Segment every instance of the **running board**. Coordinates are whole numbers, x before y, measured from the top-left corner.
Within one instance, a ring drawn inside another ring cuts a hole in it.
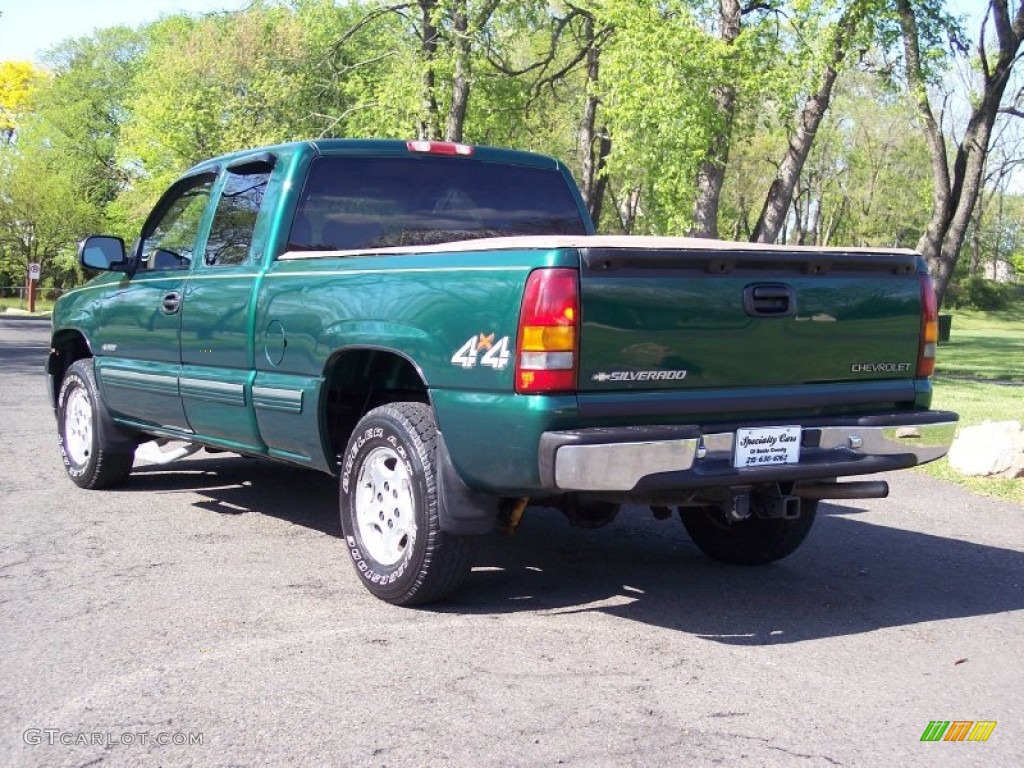
[[[140,444],[137,448],[135,454],[135,459],[150,464],[165,465],[200,451],[204,447],[196,443],[173,441],[161,438]]]

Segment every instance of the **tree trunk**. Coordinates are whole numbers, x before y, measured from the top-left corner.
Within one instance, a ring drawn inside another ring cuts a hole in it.
[[[983,86],[980,97],[973,100],[972,110],[963,139],[955,148],[955,159],[951,174],[947,159],[946,140],[935,118],[928,96],[922,65],[916,17],[910,0],[896,0],[904,44],[907,79],[913,101],[922,121],[922,128],[930,151],[933,177],[933,202],[931,219],[916,248],[928,260],[940,305],[944,297],[959,256],[974,207],[982,186],[983,173],[994,123],[1024,35],[1024,2],[1020,2],[1014,17],[1009,17],[1008,0],[990,0],[986,18],[994,22],[999,54],[990,62],[984,38],[979,38],[979,56]]]
[[[435,90],[436,86],[435,62],[438,44],[438,30],[435,22],[436,0],[419,0],[418,4],[421,11],[421,30],[420,50],[424,68],[422,76],[422,100],[421,113],[417,130],[418,138],[422,140],[433,140],[439,137],[439,126],[438,107]]]
[[[822,240],[820,245],[827,248],[831,243],[840,224],[842,222],[847,204],[847,200],[843,199],[841,203],[830,213],[828,223],[824,230]]]
[[[759,218],[751,238],[752,242],[775,243],[792,204],[795,189],[823,118],[830,105],[833,88],[838,75],[838,69],[845,57],[848,41],[851,37],[853,21],[849,12],[838,24],[832,47],[830,59],[826,65],[816,92],[808,98],[800,115],[796,132],[789,144],[788,150],[770,187]]]
[[[612,192],[612,201],[615,206],[620,223],[622,234],[631,235],[639,209],[639,203],[642,191],[641,187],[637,186],[627,190],[627,197],[620,201],[616,199]]]
[[[606,176],[602,172],[611,149],[611,140],[606,129],[597,127],[597,114],[600,100],[597,95],[597,87],[599,79],[601,49],[597,43],[593,16],[585,14],[583,31],[586,48],[586,97],[583,116],[580,126],[580,144],[582,157],[581,182],[581,195],[596,226],[599,222],[607,186]]]
[[[590,201],[588,201],[588,208],[592,221],[598,227],[603,211],[603,205],[608,186],[608,176],[605,170],[607,159],[611,152],[612,140],[606,128],[602,128],[599,133],[597,156],[597,178]]]
[[[473,36],[486,28],[494,12],[502,0],[485,0],[479,3],[474,3],[469,0],[455,0],[446,5],[454,38],[450,43],[454,57],[454,68],[452,85],[451,102],[448,113],[445,135],[447,141],[462,142],[464,138],[466,120],[471,91],[472,77],[472,59],[474,44]],[[430,0],[436,4],[437,0]]]
[[[454,44],[455,56],[452,89],[452,99],[448,115],[446,134],[446,141],[460,142],[463,140],[464,128],[470,93],[471,55],[471,48],[466,0],[461,0],[455,4],[452,14],[452,24],[455,37]]]
[[[719,129],[712,139],[711,144],[698,172],[696,181],[697,191],[693,214],[694,224],[689,233],[695,237],[718,238],[718,214],[726,164],[728,160],[735,111],[736,91],[734,85],[722,84],[712,88],[719,120]],[[742,9],[738,0],[719,0],[719,19],[722,41],[731,46],[739,36],[741,28]]]
[[[801,245],[807,245],[820,246],[822,238],[824,191],[824,185],[816,185],[816,188],[812,196],[809,196],[808,203],[808,220],[804,239]]]
[[[969,275],[974,276],[978,275],[981,271],[982,253],[982,245],[984,210],[984,194],[980,194],[976,204],[972,217],[970,243]]]

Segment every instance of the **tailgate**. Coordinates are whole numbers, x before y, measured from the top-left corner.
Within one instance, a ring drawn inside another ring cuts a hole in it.
[[[919,257],[911,253],[851,253],[836,251],[765,250],[581,248],[581,325],[579,391],[675,390],[914,378],[921,328]]]

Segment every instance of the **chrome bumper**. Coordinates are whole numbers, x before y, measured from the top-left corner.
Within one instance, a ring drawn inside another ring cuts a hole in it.
[[[558,491],[629,492],[641,486],[648,490],[766,482],[857,475],[915,466],[941,458],[950,449],[957,423],[957,414],[925,412],[931,417],[921,423],[803,425],[800,463],[743,469],[733,468],[735,431],[703,433],[696,427],[673,427],[632,428],[632,433],[622,430],[580,430],[575,432],[547,433],[542,441],[542,473]],[[663,431],[658,435],[645,435],[647,429]],[[614,438],[606,442],[599,441],[602,434]],[[674,429],[678,435],[665,435],[665,431]]]

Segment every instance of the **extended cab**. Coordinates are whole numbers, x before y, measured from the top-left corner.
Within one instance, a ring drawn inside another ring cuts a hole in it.
[[[766,563],[788,555],[806,538],[820,499],[882,497],[888,492],[884,481],[840,479],[911,467],[943,456],[952,440],[957,414],[929,410],[937,328],[935,299],[923,260],[911,251],[883,249],[813,249],[687,239],[597,236],[568,170],[552,159],[522,152],[435,142],[325,140],[262,148],[207,161],[188,171],[159,201],[130,250],[118,238],[91,236],[80,247],[81,262],[103,273],[57,302],[47,374],[67,473],[81,488],[106,488],[127,480],[138,444],[158,438],[276,460],[337,475],[346,549],[368,590],[396,605],[423,603],[448,596],[469,573],[473,536],[516,525],[527,504],[559,507],[580,527],[606,524],[626,502],[648,504],[659,518],[677,509],[690,536],[706,554],[736,564]]]

